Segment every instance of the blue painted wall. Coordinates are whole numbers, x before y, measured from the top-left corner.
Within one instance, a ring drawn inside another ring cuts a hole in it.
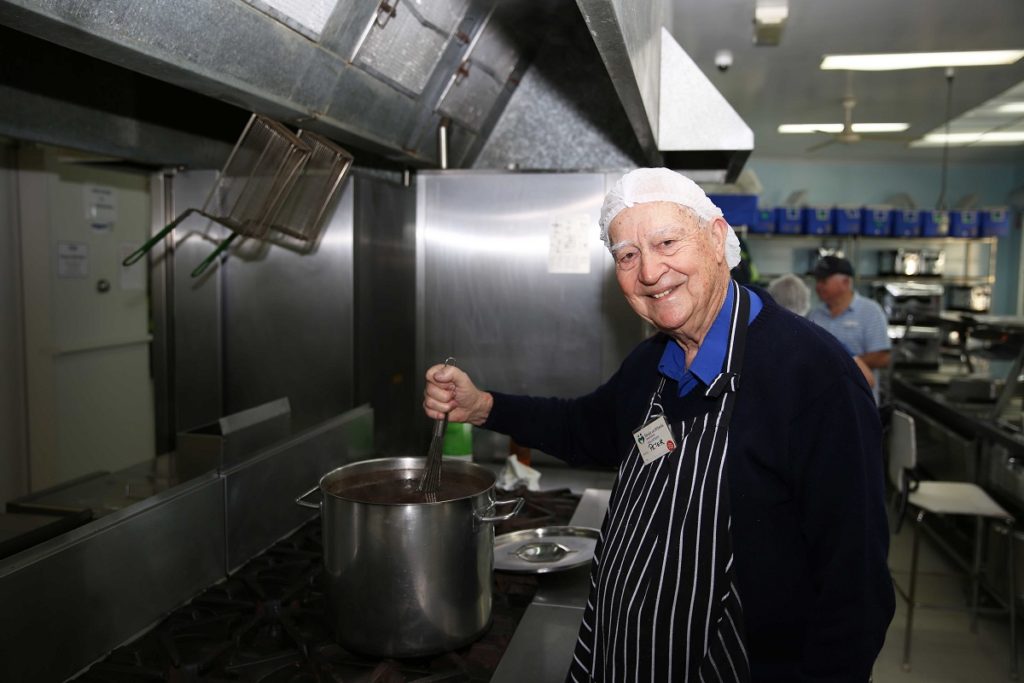
[[[921,209],[935,207],[940,194],[941,170],[938,163],[907,164],[751,158],[746,167],[755,172],[764,188],[760,201],[761,207],[781,205],[794,192],[806,190],[805,203],[829,205],[837,204],[862,205],[884,203],[894,195],[902,193],[908,194]],[[952,162],[947,179],[946,204],[951,207],[966,195],[977,194],[979,206],[1008,206],[1011,192],[1024,186],[1024,152],[1021,162],[1001,164],[971,164]],[[1015,314],[1017,306],[1017,294],[1021,272],[1020,254],[1021,244],[1021,214],[1016,212],[1010,235],[999,240],[992,312],[999,314]]]

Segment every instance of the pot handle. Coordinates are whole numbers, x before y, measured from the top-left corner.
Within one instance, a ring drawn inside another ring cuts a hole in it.
[[[502,515],[490,516],[485,516],[476,511],[473,512],[474,517],[478,522],[487,523],[501,522],[510,519],[519,513],[525,502],[525,498],[521,497],[508,500],[494,501],[488,509],[488,511],[500,505],[514,504],[515,506],[511,512]]]
[[[319,483],[295,499],[295,503],[300,506],[318,510],[320,509],[320,503],[315,504],[305,501],[306,498],[319,489]]]

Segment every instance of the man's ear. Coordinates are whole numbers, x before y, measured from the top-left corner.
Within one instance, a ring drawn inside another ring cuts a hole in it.
[[[725,246],[729,228],[727,222],[721,217],[716,217],[712,222],[710,228],[713,242],[718,260],[726,260],[725,250]]]

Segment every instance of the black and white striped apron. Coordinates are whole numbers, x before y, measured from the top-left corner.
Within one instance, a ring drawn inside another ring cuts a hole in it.
[[[730,535],[731,521],[725,463],[728,443],[728,425],[735,399],[749,316],[749,293],[733,281],[734,293],[727,350],[723,369],[705,393],[709,411],[682,419],[666,417],[679,445],[674,451],[645,464],[635,444],[620,466],[591,569],[591,589],[568,678],[577,683],[588,681],[749,681],[750,675],[745,645],[742,606],[736,584]],[[641,424],[646,424],[661,413],[662,376]]]

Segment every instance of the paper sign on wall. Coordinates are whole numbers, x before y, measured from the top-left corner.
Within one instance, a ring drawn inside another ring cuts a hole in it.
[[[116,222],[117,214],[117,192],[115,188],[91,185],[86,185],[83,190],[85,207],[85,215],[87,222],[91,228],[101,231],[110,230]]]
[[[590,273],[590,259],[589,236],[594,229],[587,214],[580,214],[559,217],[552,223],[550,232],[548,273]]]
[[[84,243],[72,242],[57,242],[57,278],[84,278],[88,277],[89,264],[88,259],[88,245]]]

